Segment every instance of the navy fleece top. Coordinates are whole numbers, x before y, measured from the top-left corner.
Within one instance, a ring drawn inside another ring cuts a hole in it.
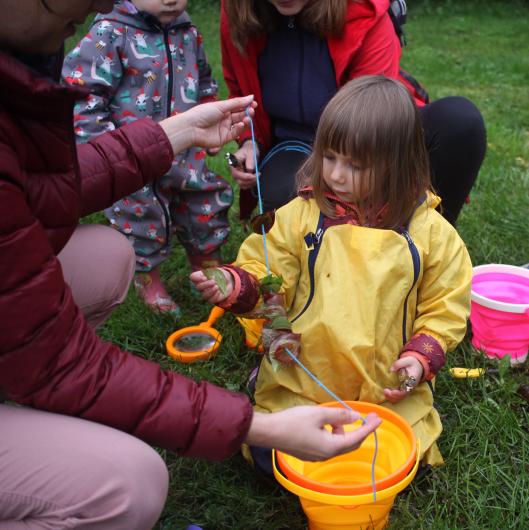
[[[297,26],[295,17],[283,17],[280,26],[269,34],[266,46],[258,60],[258,72],[262,92],[264,109],[271,118],[274,143],[288,139],[296,139],[312,143],[319,118],[324,107],[337,91],[334,68],[326,41],[311,33]]]

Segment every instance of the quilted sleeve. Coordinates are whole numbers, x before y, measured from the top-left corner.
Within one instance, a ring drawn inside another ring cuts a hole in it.
[[[153,444],[182,454],[217,459],[228,457],[238,449],[248,430],[252,416],[252,407],[245,396],[224,390],[206,382],[197,383],[176,373],[163,371],[157,364],[138,357],[98,338],[82,316],[63,277],[60,263],[55,255],[40,223],[33,215],[25,199],[23,180],[16,171],[6,174],[0,166],[0,203],[6,206],[0,210],[0,253],[4,258],[0,260],[0,312],[2,319],[0,330],[0,393],[18,403],[53,412],[81,417],[122,430]],[[2,167],[6,160],[2,151]]]

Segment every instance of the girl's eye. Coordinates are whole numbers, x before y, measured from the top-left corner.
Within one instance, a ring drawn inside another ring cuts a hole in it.
[[[334,160],[334,155],[330,154],[332,153],[325,153],[323,154],[323,158],[330,161]]]

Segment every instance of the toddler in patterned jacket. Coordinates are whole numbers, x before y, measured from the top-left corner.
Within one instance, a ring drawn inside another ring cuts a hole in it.
[[[185,11],[187,0],[121,0],[116,3],[112,12],[96,17],[88,33],[66,57],[62,71],[64,82],[90,89],[90,95],[74,108],[74,124],[78,142],[85,142],[102,133],[146,116],[157,121],[217,97],[217,88],[204,52],[201,36]],[[208,169],[205,162],[206,152],[199,147],[177,154],[168,173],[137,192],[121,200],[105,211],[110,223],[129,238],[136,252],[136,267],[135,286],[143,300],[154,310],[179,315],[179,307],[169,295],[160,278],[160,265],[168,256],[173,232],[185,248],[193,270],[220,264],[220,248],[229,235],[227,212],[233,200],[233,189],[223,178]]]

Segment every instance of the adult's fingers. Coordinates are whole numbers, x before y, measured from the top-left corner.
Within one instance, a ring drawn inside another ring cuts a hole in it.
[[[232,98],[224,100],[217,102],[221,111],[225,112],[236,113],[241,113],[241,121],[244,116],[247,108],[250,107],[250,114],[256,106],[253,95],[248,95],[246,96]]]

